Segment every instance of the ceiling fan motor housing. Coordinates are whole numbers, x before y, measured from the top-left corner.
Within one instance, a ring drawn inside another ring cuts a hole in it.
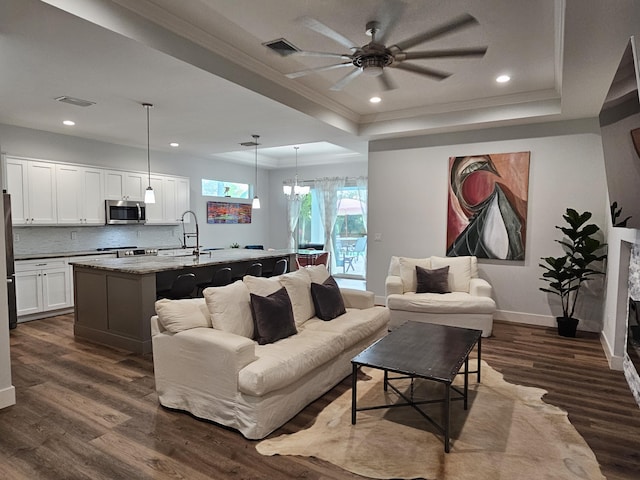
[[[362,68],[364,74],[372,76],[377,76],[381,74],[384,67],[389,66],[394,60],[393,56],[389,50],[383,45],[374,43],[367,44],[354,54],[353,65],[359,68]]]

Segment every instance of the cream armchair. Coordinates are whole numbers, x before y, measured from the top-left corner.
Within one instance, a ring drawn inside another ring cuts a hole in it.
[[[472,256],[460,257],[448,257],[410,258],[393,256],[391,260],[385,284],[386,294],[386,304],[390,311],[390,329],[394,328],[410,320],[482,330],[482,337],[491,336],[493,321],[493,315],[497,307],[492,297],[492,287],[487,281],[478,277],[477,258]],[[416,293],[418,282],[416,274],[416,266],[431,271],[445,267],[449,267],[446,283],[449,293]]]

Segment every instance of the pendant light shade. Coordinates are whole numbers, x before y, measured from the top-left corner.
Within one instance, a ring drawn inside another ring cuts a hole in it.
[[[254,138],[255,148],[255,176],[254,197],[252,203],[252,209],[260,209],[260,202],[259,198],[257,194],[258,188],[258,155],[257,151],[259,135],[255,134],[251,136]]]
[[[252,136],[254,140],[249,142],[243,142],[239,145],[246,146],[255,146],[255,174],[254,193],[254,197],[252,203],[252,209],[260,209],[260,202],[259,198],[257,194],[258,188],[258,155],[257,151],[259,135],[253,134]]]
[[[154,204],[155,202],[155,194],[153,189],[150,183],[150,113],[150,109],[154,105],[147,103],[143,103],[143,107],[146,109],[147,125],[147,152],[148,174],[148,186],[145,192],[144,201],[145,203]]]
[[[283,185],[283,193],[288,196],[293,194],[299,196],[305,195],[309,194],[310,190],[310,186],[300,185],[298,183],[298,151],[299,147],[295,145],[295,178],[293,186],[289,185]]]

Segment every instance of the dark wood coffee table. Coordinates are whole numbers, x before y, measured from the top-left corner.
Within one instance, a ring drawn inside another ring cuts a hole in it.
[[[356,424],[356,412],[375,409],[411,406],[440,431],[444,436],[444,449],[447,454],[450,450],[450,401],[463,399],[465,411],[468,407],[468,378],[470,373],[477,373],[477,383],[480,383],[481,331],[469,329],[409,321],[391,332],[352,359],[352,424]],[[357,370],[361,365],[384,370],[384,391],[391,387],[405,402],[399,403],[358,408],[356,391],[357,385]],[[415,378],[420,378],[444,384],[444,398],[413,400],[413,383]],[[421,404],[443,403],[442,426],[437,423],[421,409]],[[401,379],[411,379],[411,388],[408,397],[390,382]],[[452,384],[464,363],[464,386],[463,391]],[[469,371],[469,355],[477,344],[477,370]],[[390,377],[389,372],[400,375]],[[452,390],[455,396],[451,398]]]

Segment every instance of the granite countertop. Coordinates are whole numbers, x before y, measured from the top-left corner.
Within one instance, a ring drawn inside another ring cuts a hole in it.
[[[73,265],[102,270],[141,275],[187,268],[195,268],[218,264],[224,264],[286,256],[292,254],[294,250],[262,250],[240,249],[204,251],[199,257],[193,255],[175,256],[146,256],[97,259],[89,261],[79,261],[69,262]]]
[[[19,254],[15,254],[14,260],[34,260],[39,259],[62,258],[66,258],[80,256],[99,255],[116,254],[118,249],[112,249],[110,250],[89,250],[83,251],[61,252],[37,253]],[[139,248],[155,248],[159,250],[177,250],[183,248],[179,245],[171,247],[164,246],[162,247],[136,247]]]

